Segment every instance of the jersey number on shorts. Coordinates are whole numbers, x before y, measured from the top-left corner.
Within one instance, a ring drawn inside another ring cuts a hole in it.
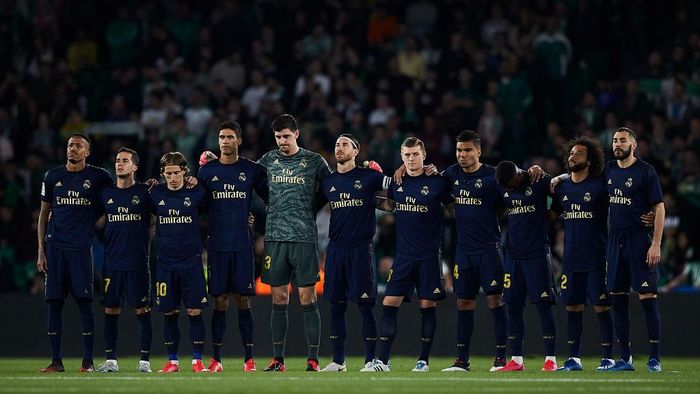
[[[510,273],[506,273],[505,275],[504,273],[504,283],[503,287],[506,288],[510,288],[511,286],[511,281],[510,277],[511,275]]]
[[[455,265],[453,271],[453,275],[454,279],[458,279],[459,277],[459,272],[458,265]]]
[[[267,255],[269,256],[265,256],[264,261],[264,269],[269,270],[271,266],[271,256]]]
[[[391,269],[388,272],[387,277],[387,281],[388,283],[391,279],[393,273],[393,269]]]
[[[567,275],[563,274],[561,277],[561,283],[560,288],[563,289],[567,289],[567,287],[566,285],[568,281]]]
[[[104,278],[104,292],[107,293],[111,280],[110,278]]]
[[[163,282],[157,282],[156,285],[156,295],[162,297],[166,296],[167,292],[167,283]]]

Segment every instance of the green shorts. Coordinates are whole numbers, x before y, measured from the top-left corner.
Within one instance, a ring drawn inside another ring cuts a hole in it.
[[[286,285],[292,282],[295,286],[302,287],[314,286],[320,279],[317,243],[266,241],[264,249],[265,254],[263,262],[262,273],[262,282],[273,287]]]

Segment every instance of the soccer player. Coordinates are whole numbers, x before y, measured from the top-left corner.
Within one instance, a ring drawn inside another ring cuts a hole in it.
[[[660,183],[657,174],[652,166],[633,155],[637,145],[635,132],[628,128],[622,126],[614,133],[612,144],[614,161],[608,162],[605,166],[605,174],[609,199],[609,230],[607,255],[608,263],[607,285],[611,294],[617,339],[620,347],[621,357],[615,364],[611,371],[627,371],[634,370],[630,347],[629,286],[637,292],[645,314],[650,351],[647,367],[650,372],[661,372],[660,357],[660,319],[657,298],[658,273],[655,268],[660,261],[660,245],[664,228],[665,210]],[[653,230],[642,222],[642,215],[651,209],[655,214]]]
[[[209,197],[208,214],[208,238],[207,243],[209,292],[215,300],[215,304],[211,322],[213,353],[208,369],[212,372],[223,372],[221,353],[226,324],[226,312],[232,294],[238,310],[238,324],[244,348],[243,372],[251,372],[256,370],[253,354],[253,342],[254,324],[249,297],[255,294],[255,272],[253,248],[253,242],[248,224],[248,217],[254,190],[266,203],[268,199],[267,175],[264,168],[258,164],[240,156],[238,149],[242,141],[242,129],[236,121],[226,121],[219,126],[219,139],[220,157],[201,167],[198,174],[198,181],[206,190]]]
[[[604,156],[603,149],[597,141],[584,137],[580,137],[569,142],[564,148],[565,152],[569,152],[564,164],[570,176],[557,187],[553,199],[552,210],[562,215],[564,226],[564,245],[563,268],[560,286],[562,301],[566,304],[568,333],[569,358],[558,371],[581,371],[581,340],[583,328],[583,314],[586,303],[593,305],[597,317],[603,355],[600,365],[596,370],[602,371],[611,367],[615,363],[612,359],[614,330],[612,316],[610,310],[610,297],[605,287],[608,196],[603,174]]]
[[[423,165],[426,155],[424,144],[419,138],[409,137],[401,144],[401,157],[406,169],[407,175],[400,186],[393,182],[389,189],[389,199],[385,203],[385,209],[396,208],[397,253],[387,279],[381,323],[380,352],[378,359],[368,366],[362,369],[363,372],[379,372],[390,371],[389,364],[391,347],[397,331],[397,314],[402,301],[417,291],[421,313],[421,352],[413,372],[429,372],[429,356],[436,327],[436,311],[437,301],[445,298],[440,255],[443,213],[441,204],[448,204],[452,202],[449,185],[446,179],[441,176],[426,176]]]
[[[453,271],[454,287],[457,298],[457,356],[454,364],[442,371],[449,372],[464,372],[470,370],[470,342],[474,327],[474,311],[476,307],[476,299],[480,286],[486,295],[486,301],[494,320],[494,331],[496,342],[496,353],[491,371],[495,371],[506,365],[505,356],[507,341],[507,317],[506,308],[502,301],[503,283],[503,270],[500,241],[501,236],[498,222],[499,212],[503,210],[503,205],[496,180],[494,167],[480,162],[481,144],[478,133],[466,129],[460,133],[456,139],[456,155],[457,163],[446,169],[443,173],[451,186],[457,227],[457,245],[455,266]],[[541,177],[543,172],[539,166],[533,166],[527,171],[535,177]]]
[[[149,249],[151,209],[150,199],[147,185],[135,182],[135,176],[139,163],[139,156],[134,150],[123,147],[118,150],[115,161],[116,183],[103,189],[101,196],[101,207],[104,213],[105,238],[104,293],[103,300],[104,320],[105,362],[97,368],[97,372],[118,372],[116,343],[118,336],[118,320],[122,306],[122,297],[126,298],[126,303],[133,308],[139,323],[141,353],[137,371],[142,372],[151,372],[150,363],[150,352],[152,337],[152,324],[150,308],[151,294],[149,259]]]
[[[300,132],[294,117],[284,113],[273,120],[272,127],[278,148],[267,153],[258,161],[267,171],[270,196],[267,215],[265,235],[265,254],[262,273],[262,281],[271,286],[272,300],[271,326],[274,357],[265,371],[285,371],[284,354],[288,324],[289,283],[293,282],[297,286],[303,311],[304,327],[308,346],[307,371],[319,371],[318,354],[321,324],[315,289],[316,282],[320,279],[317,244],[317,231],[315,219],[315,194],[322,179],[330,173],[330,168],[322,156],[298,146],[297,142]]]
[[[541,371],[553,371],[557,369],[555,353],[555,339],[556,331],[552,305],[556,303],[548,233],[548,216],[547,201],[550,176],[545,174],[544,180],[532,183],[528,179],[528,173],[520,169],[512,161],[501,161],[496,168],[496,180],[500,187],[500,191],[508,222],[508,227],[505,244],[504,269],[504,300],[508,307],[509,321],[509,341],[513,357],[500,371],[524,371],[522,346],[524,334],[523,314],[525,305],[526,295],[536,305],[540,318],[545,354],[545,361]]]
[[[159,372],[169,373],[179,371],[178,350],[180,335],[178,320],[181,303],[184,303],[190,323],[190,336],[193,351],[192,372],[208,372],[201,359],[205,338],[205,332],[202,311],[208,304],[204,274],[201,257],[202,249],[200,230],[199,211],[206,208],[206,190],[199,184],[191,188],[185,188],[185,178],[188,168],[185,156],[179,152],[168,152],[160,160],[161,173],[166,182],[153,187],[150,194],[150,199],[156,218],[157,265],[156,274],[156,309],[164,313],[164,338],[169,360]]]
[[[352,134],[341,134],[335,144],[336,171],[321,181],[321,189],[331,208],[329,235],[330,241],[327,249],[325,270],[324,296],[331,304],[330,338],[333,350],[333,361],[320,371],[325,372],[341,372],[347,370],[345,362],[345,342],[347,335],[346,312],[348,302],[355,302],[362,317],[362,334],[365,346],[365,367],[369,366],[374,359],[377,336],[377,327],[374,309],[377,291],[374,251],[372,242],[376,226],[375,208],[377,200],[376,194],[381,193],[388,188],[391,179],[382,175],[380,167],[374,162],[368,163],[370,168],[361,168],[356,165],[356,159],[360,149],[360,142]]]
[[[82,327],[83,358],[80,372],[90,372],[94,370],[93,357],[95,319],[92,304],[94,267],[91,244],[93,239],[95,222],[99,216],[98,200],[102,189],[112,183],[112,177],[103,169],[86,164],[86,159],[90,153],[90,141],[86,135],[77,133],[69,138],[67,146],[67,164],[48,170],[42,184],[40,213],[38,221],[38,249],[37,270],[45,274],[45,297],[48,307],[48,331],[53,361],[39,372],[63,372],[61,340],[63,328],[62,312],[66,295],[71,294],[78,305]]]

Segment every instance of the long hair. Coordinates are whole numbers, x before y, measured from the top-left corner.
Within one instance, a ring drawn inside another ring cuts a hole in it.
[[[598,141],[585,136],[582,136],[571,140],[563,147],[563,154],[564,166],[567,168],[568,157],[572,148],[576,145],[586,146],[587,150],[587,159],[590,163],[589,168],[589,173],[593,176],[602,176],[605,160],[604,152],[602,146]]]

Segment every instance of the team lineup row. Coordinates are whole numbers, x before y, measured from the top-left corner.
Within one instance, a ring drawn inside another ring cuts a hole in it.
[[[345,371],[346,310],[348,302],[356,303],[362,317],[362,335],[365,345],[365,372],[389,371],[391,348],[397,332],[397,315],[403,299],[417,293],[421,310],[421,348],[414,372],[427,372],[435,327],[437,301],[445,298],[440,259],[443,207],[455,215],[458,226],[454,284],[457,301],[457,356],[454,364],[442,371],[468,371],[476,296],[482,288],[494,320],[495,356],[492,371],[523,371],[523,310],[527,298],[535,305],[540,317],[545,359],[542,371],[581,371],[582,316],[586,304],[593,304],[599,323],[602,357],[598,371],[634,371],[630,348],[629,289],[637,291],[645,312],[650,350],[648,371],[660,371],[656,265],[665,217],[660,185],[654,169],[634,156],[636,137],[632,129],[619,128],[612,139],[614,160],[605,164],[601,145],[582,136],[565,146],[567,174],[553,178],[536,166],[524,171],[508,160],[494,167],[481,163],[479,134],[464,130],[456,139],[456,163],[440,173],[425,164],[425,148],[420,138],[408,137],[401,146],[402,166],[392,179],[383,175],[378,163],[355,164],[361,143],[351,134],[340,134],[335,145],[336,172],[331,170],[323,157],[296,145],[300,131],[293,116],[284,113],[271,122],[278,149],[268,152],[256,163],[238,155],[242,128],[234,121],[223,122],[219,131],[220,158],[209,152],[202,154],[197,180],[186,180],[189,164],[180,152],[165,153],[159,164],[165,183],[148,186],[134,181],[140,158],[132,149],[120,148],[115,161],[116,182],[102,169],[85,164],[91,148],[88,137],[79,133],[68,139],[68,163],[48,171],[43,182],[37,268],[46,274],[46,295],[52,362],[43,372],[63,371],[61,343],[63,302],[69,293],[77,301],[83,328],[83,371],[93,371],[94,315],[91,308],[93,271],[91,244],[98,217],[105,225],[104,318],[105,361],[97,371],[118,372],[116,345],[118,317],[125,302],[136,311],[140,327],[141,360],[138,369],[149,373],[152,334],[150,276],[148,261],[149,228],[154,217],[157,250],[155,308],[164,314],[164,338],[169,360],[160,372],[179,372],[178,349],[180,338],[178,316],[183,303],[188,317],[194,372],[223,372],[221,353],[230,298],[235,301],[244,349],[244,372],[257,370],[253,356],[253,321],[249,299],[256,292],[249,214],[254,191],[267,205],[262,281],[271,286],[273,359],[264,371],[284,371],[290,282],[298,288],[308,348],[307,371]],[[547,235],[548,198],[552,199],[551,210],[564,219],[564,265],[560,289],[568,320],[569,359],[558,368],[555,355],[556,330],[552,308],[557,301]],[[396,213],[397,253],[389,273],[379,325],[374,313],[377,289],[372,241],[375,230],[375,207]],[[316,222],[316,208],[329,203],[331,211],[323,293],[331,307],[330,336],[334,358],[324,369],[318,365],[321,324],[314,284],[319,280]],[[211,324],[212,359],[207,367],[202,360],[206,332],[201,311],[209,305],[208,294],[215,301]],[[199,234],[199,214],[206,214],[209,222],[207,238],[208,284],[202,269],[202,244]],[[509,229],[502,240],[499,217],[506,217]],[[618,340],[620,360],[613,360],[614,337]],[[506,362],[506,349],[511,349],[511,360]]]

